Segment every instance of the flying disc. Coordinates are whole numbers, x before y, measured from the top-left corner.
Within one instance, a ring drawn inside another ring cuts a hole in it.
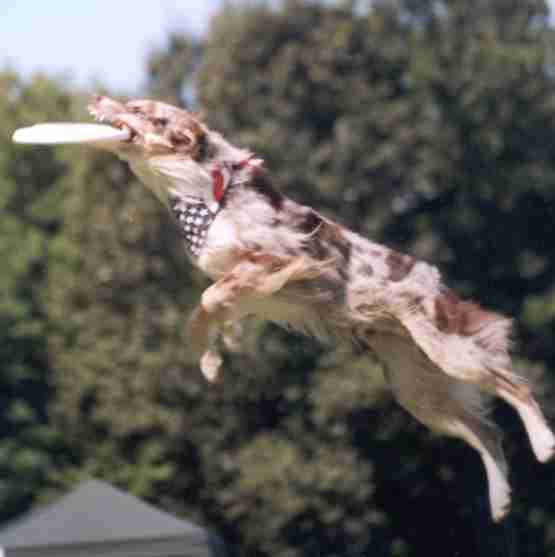
[[[104,124],[84,123],[45,123],[17,129],[14,133],[12,138],[14,142],[26,144],[68,144],[91,143],[111,141],[124,141],[130,138],[130,131],[119,129]]]

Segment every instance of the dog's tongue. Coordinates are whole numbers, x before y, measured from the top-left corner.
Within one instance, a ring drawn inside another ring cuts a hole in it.
[[[108,142],[119,142],[128,140],[130,137],[130,131],[119,129],[108,125],[88,123],[44,123],[18,129],[14,132],[12,139],[15,143],[30,144],[90,144]]]

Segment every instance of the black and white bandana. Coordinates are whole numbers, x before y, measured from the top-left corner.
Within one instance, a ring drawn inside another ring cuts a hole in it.
[[[194,197],[170,197],[170,205],[172,212],[178,223],[181,232],[185,240],[187,250],[193,257],[198,257],[205,242],[207,231],[213,222],[221,207],[225,196],[228,190],[233,184],[237,185],[240,182],[233,182],[234,173],[243,169],[248,166],[258,167],[264,162],[260,159],[256,159],[252,154],[236,164],[225,163],[219,164],[211,169],[212,185],[209,201]]]
[[[216,215],[216,213],[210,210],[203,200],[190,198],[186,199],[174,198],[170,200],[170,204],[173,214],[177,221],[181,233],[185,240],[186,248],[193,256],[198,257],[205,241],[206,234]]]

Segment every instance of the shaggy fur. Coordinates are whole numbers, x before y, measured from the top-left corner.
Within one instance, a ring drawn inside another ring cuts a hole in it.
[[[497,429],[486,417],[485,396],[496,395],[511,405],[521,416],[537,459],[544,462],[554,454],[555,440],[525,380],[513,371],[508,351],[509,319],[461,299],[443,285],[437,268],[372,242],[323,217],[311,208],[300,205],[276,192],[261,161],[246,151],[235,147],[188,112],[154,101],[119,102],[103,97],[96,97],[88,108],[97,119],[132,132],[130,142],[105,145],[130,164],[131,168],[174,214],[188,241],[187,250],[194,264],[216,281],[203,293],[201,302],[190,319],[189,330],[192,346],[197,350],[203,372],[209,381],[216,380],[222,361],[218,351],[218,337],[226,335],[226,323],[235,322],[248,315],[256,315],[302,331],[328,342],[347,341],[366,351],[369,362],[378,359],[383,366],[386,381],[397,401],[417,419],[434,430],[464,440],[481,455],[487,475],[492,516],[497,522],[509,512],[510,496],[506,466]],[[196,221],[197,206],[210,218]]]

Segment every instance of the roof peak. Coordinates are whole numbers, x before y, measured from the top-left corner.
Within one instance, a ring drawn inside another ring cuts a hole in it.
[[[113,541],[184,537],[199,541],[207,539],[207,533],[198,526],[169,514],[98,479],[89,479],[79,483],[75,489],[51,504],[36,509],[0,530],[0,547],[8,548],[105,542]]]

